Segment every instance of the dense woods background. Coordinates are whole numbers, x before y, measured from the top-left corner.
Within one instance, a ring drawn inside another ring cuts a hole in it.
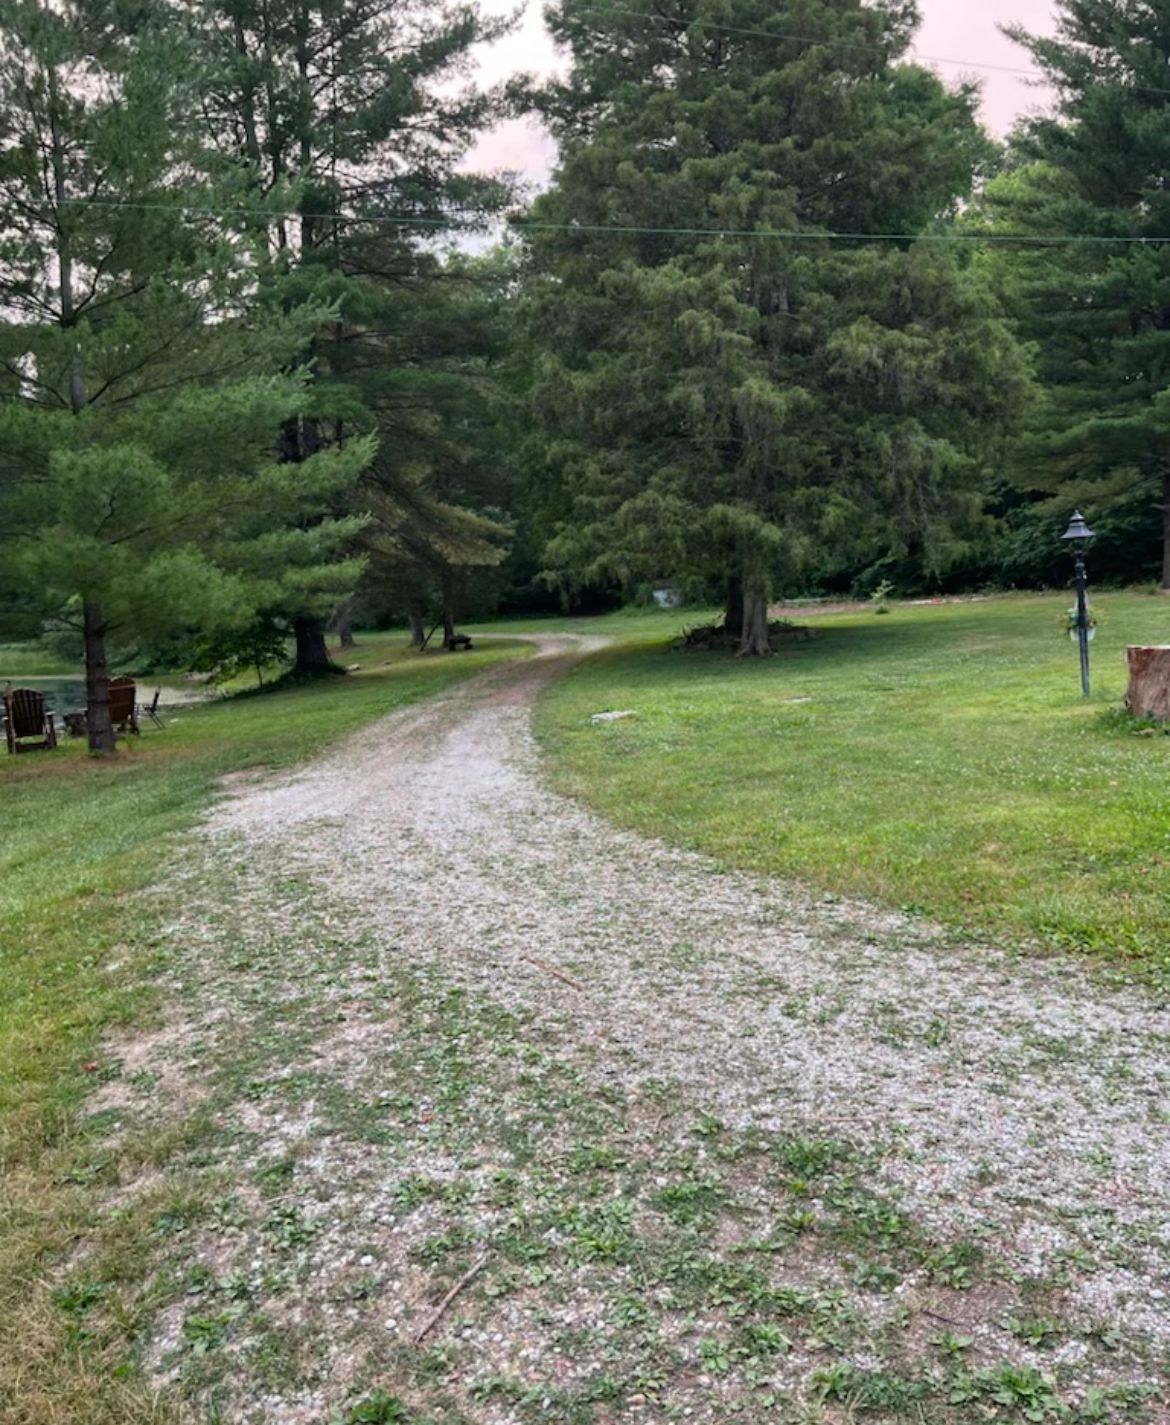
[[[767,600],[780,594],[866,593],[887,580],[902,593],[1066,583],[1061,522],[1081,505],[1099,533],[1092,561],[1098,580],[1170,582],[1170,3],[1062,0],[1055,39],[1014,36],[1058,98],[998,146],[979,126],[974,89],[947,85],[909,56],[918,16],[907,0],[671,0],[660,6],[560,0],[545,15],[571,63],[557,82],[477,89],[472,54],[508,28],[470,5],[411,0],[0,0],[0,638],[45,631],[86,646],[95,748],[110,742],[101,711],[110,656],[212,667],[288,646],[299,674],[330,672],[325,636],[375,622],[406,622],[417,641],[474,613],[611,606],[668,583],[683,597],[722,600],[741,652],[764,652]],[[519,111],[542,116],[561,155],[550,189],[531,199],[509,175],[468,173],[464,157],[483,128]]]

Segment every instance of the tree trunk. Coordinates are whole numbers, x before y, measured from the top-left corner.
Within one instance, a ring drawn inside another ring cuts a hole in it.
[[[343,672],[331,659],[327,648],[324,622],[318,618],[296,618],[293,623],[293,627],[296,646],[296,656],[293,670],[294,676],[317,676]]]
[[[412,648],[421,649],[426,641],[426,631],[422,609],[414,608],[409,612],[410,640]]]
[[[1129,666],[1129,684],[1125,704],[1136,718],[1151,718],[1163,722],[1170,721],[1170,646],[1130,646],[1127,651]]]
[[[441,584],[441,589],[443,608],[444,644],[450,650],[450,645],[455,633],[454,600],[452,582],[449,574],[444,572]]]
[[[86,718],[89,752],[94,755],[105,756],[113,755],[116,751],[115,736],[110,713],[109,675],[106,647],[106,630],[100,606],[87,600],[83,605],[86,682]]]
[[[765,589],[757,588],[745,590],[743,598],[743,618],[737,657],[765,656],[771,652],[768,625],[768,601]]]
[[[741,570],[738,578],[739,596],[742,603],[742,616],[737,657],[760,657],[770,653],[768,617],[769,582],[761,561],[754,551],[745,548],[741,553]]]
[[[106,646],[106,628],[101,606],[92,600],[84,600],[82,605],[86,678],[86,722],[89,753],[98,756],[113,756],[117,750],[110,713],[109,676]],[[57,251],[61,328],[75,329],[76,311],[73,288],[73,261],[70,219],[64,216],[69,211],[66,181],[66,150],[59,126],[61,103],[57,69],[49,66],[51,162],[58,218]],[[69,387],[70,408],[76,417],[87,404],[79,349],[75,340],[70,360]]]
[[[1163,470],[1163,566],[1161,588],[1163,593],[1170,593],[1170,466]]]
[[[354,596],[350,596],[342,601],[334,610],[329,621],[329,630],[336,633],[341,649],[350,649],[356,646],[352,628],[352,617],[356,600]]]
[[[724,625],[728,633],[737,640],[742,639],[744,622],[744,597],[742,580],[738,574],[732,576],[728,585]]]

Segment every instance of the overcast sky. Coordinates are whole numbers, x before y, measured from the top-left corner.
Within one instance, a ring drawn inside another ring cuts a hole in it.
[[[1051,0],[919,0],[924,20],[916,45],[918,56],[954,62],[932,64],[939,74],[946,79],[975,78],[982,84],[984,120],[997,135],[1005,133],[1017,115],[1043,105],[1043,94],[1021,76],[972,68],[979,65],[1027,68],[1028,56],[999,33],[998,25],[1018,21],[1036,33],[1053,28]],[[472,156],[469,168],[518,170],[533,186],[543,186],[554,158],[553,144],[533,122],[513,122],[484,137]],[[490,83],[519,71],[546,73],[558,66],[558,57],[540,19],[544,0],[530,0],[522,27],[482,57],[480,82]],[[483,0],[488,13],[507,13],[515,7],[509,0]]]

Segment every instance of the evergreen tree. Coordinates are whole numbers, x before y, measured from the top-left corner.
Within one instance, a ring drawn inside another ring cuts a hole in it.
[[[365,583],[370,603],[410,620],[413,643],[422,644],[425,622],[434,610],[448,639],[454,634],[456,617],[489,601],[512,536],[514,446],[517,440],[516,400],[508,385],[515,328],[513,313],[514,262],[506,251],[497,251],[481,257],[450,253],[442,265],[442,283],[434,288],[417,345],[425,348],[436,372],[427,376],[427,399],[418,409],[424,427],[419,433],[417,481],[412,490],[404,489],[401,467],[384,489],[375,478],[366,482],[375,516],[367,536],[371,564]]]
[[[539,98],[563,148],[555,186],[533,208],[529,289],[537,354],[532,464],[559,529],[547,548],[551,573],[566,579],[615,577],[628,587],[664,577],[722,584],[742,653],[767,651],[767,597],[777,579],[791,585],[827,549],[861,559],[912,551],[934,570],[944,568],[979,521],[986,462],[1024,384],[1021,359],[978,269],[938,245],[913,244],[970,191],[973,171],[989,149],[973,115],[975,95],[898,61],[911,43],[914,5],[846,1],[678,0],[644,11],[564,0],[550,17],[554,33],[572,51],[572,71]],[[826,241],[829,234],[907,234],[896,241]]]
[[[316,333],[306,355],[313,363],[316,413],[285,442],[285,457],[293,463],[358,431],[376,434],[379,452],[348,506],[372,514],[364,545],[379,570],[404,537],[419,547],[466,546],[466,530],[430,477],[452,458],[445,414],[464,378],[459,356],[452,360],[452,290],[465,281],[458,264],[445,261],[436,243],[497,211],[510,195],[508,184],[460,172],[458,164],[480,129],[502,112],[502,97],[458,83],[474,46],[499,37],[508,22],[481,18],[473,4],[447,5],[423,0],[208,0],[196,14],[195,37],[211,72],[205,109],[209,135],[262,207],[253,224],[266,232],[272,276],[293,301],[313,296],[331,303],[336,315]],[[324,622],[313,609],[293,609],[300,671],[328,668]]]
[[[1054,521],[1080,504],[1097,524],[1131,531],[1139,511],[1151,544],[1161,545],[1162,587],[1170,592],[1170,241],[1170,197],[1170,4],[1165,0],[1059,0],[1055,36],[1034,38],[1018,27],[1008,32],[1029,51],[1057,95],[1054,113],[1023,124],[1012,142],[1014,168],[989,188],[986,203],[1003,228],[1054,239],[1052,247],[1022,249],[1000,264],[1024,333],[1036,344],[1046,398],[1034,431],[1021,453],[1014,479],[1037,498],[1047,496],[1044,513]],[[1131,570],[1136,575],[1147,540],[1138,533]]]
[[[255,264],[214,215],[226,197],[199,177],[199,152],[185,146],[193,88],[183,45],[161,24],[139,14],[134,37],[112,29],[107,9],[77,0],[45,8],[26,0],[3,0],[0,10],[0,533],[5,600],[43,619],[74,624],[84,633],[90,748],[99,754],[114,751],[108,696],[107,639],[116,631],[154,635],[241,623],[286,595],[316,599],[339,576],[352,585],[359,567],[333,568],[336,549],[355,537],[361,521],[320,517],[373,454],[361,440],[288,471],[273,463],[277,435],[303,419],[307,382],[290,364],[327,314],[321,307],[292,309],[265,321],[256,307]]]

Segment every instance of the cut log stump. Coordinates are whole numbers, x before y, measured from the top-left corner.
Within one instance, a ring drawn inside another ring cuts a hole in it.
[[[1127,651],[1129,667],[1129,685],[1125,704],[1136,718],[1150,718],[1165,722],[1170,721],[1170,646],[1130,646]]]

